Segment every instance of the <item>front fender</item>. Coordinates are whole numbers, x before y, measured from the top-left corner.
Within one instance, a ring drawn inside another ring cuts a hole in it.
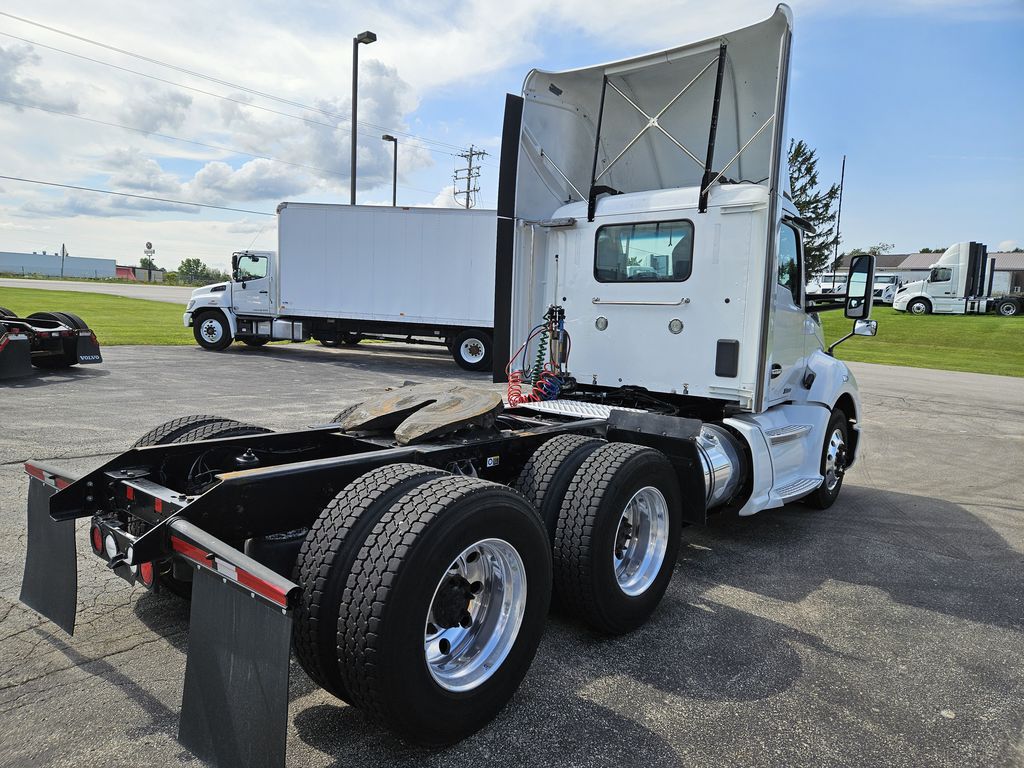
[[[236,319],[230,308],[225,308],[219,304],[217,298],[213,298],[201,297],[195,301],[190,311],[193,324],[200,313],[211,311],[211,310],[220,312],[226,319],[231,333],[232,338],[237,337],[237,326]]]
[[[856,378],[846,363],[817,349],[809,358],[808,367],[815,376],[808,393],[808,401],[821,404],[831,409],[841,406],[851,421],[850,450],[848,466],[852,466],[856,458],[862,415],[862,405]]]

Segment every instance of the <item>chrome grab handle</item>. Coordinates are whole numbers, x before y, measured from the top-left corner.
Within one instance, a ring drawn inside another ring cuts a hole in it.
[[[692,301],[688,298],[682,298],[677,301],[638,301],[624,300],[620,301],[616,300],[602,300],[598,297],[592,299],[592,304],[617,305],[634,305],[657,306],[676,306],[688,304]]]

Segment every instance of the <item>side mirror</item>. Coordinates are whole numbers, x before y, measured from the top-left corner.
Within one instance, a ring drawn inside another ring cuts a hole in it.
[[[858,320],[867,319],[870,315],[873,302],[873,284],[875,260],[873,254],[856,255],[852,260],[848,276],[844,313],[847,318]]]
[[[877,333],[878,320],[856,320],[853,331],[853,335],[866,336],[875,336]]]

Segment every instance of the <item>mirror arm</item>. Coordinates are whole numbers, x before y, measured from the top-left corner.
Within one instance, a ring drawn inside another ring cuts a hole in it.
[[[834,358],[833,350],[840,344],[853,337],[855,334],[852,330],[851,332],[842,337],[831,344],[826,351],[828,355],[833,356]]]

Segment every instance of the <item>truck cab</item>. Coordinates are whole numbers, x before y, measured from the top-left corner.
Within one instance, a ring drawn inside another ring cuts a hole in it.
[[[986,245],[974,242],[961,242],[950,246],[930,268],[928,276],[924,279],[907,283],[898,289],[893,305],[894,309],[917,315],[933,313],[946,314],[984,313],[997,306],[1000,302],[991,298],[991,275],[994,268],[989,268]]]

